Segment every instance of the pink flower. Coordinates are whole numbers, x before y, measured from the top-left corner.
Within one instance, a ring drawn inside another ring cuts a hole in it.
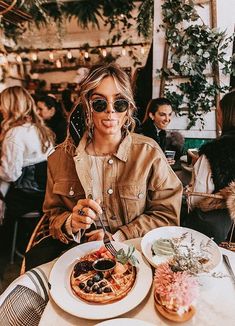
[[[180,272],[173,272],[168,263],[163,263],[158,266],[155,272],[154,283],[155,291],[161,299],[162,303],[169,309],[177,311],[184,307],[188,308],[197,297],[198,295],[198,283],[196,278],[186,271]]]

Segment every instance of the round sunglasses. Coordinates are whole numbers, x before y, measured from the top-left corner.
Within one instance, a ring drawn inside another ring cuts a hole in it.
[[[125,99],[117,99],[112,102],[109,102],[105,99],[93,99],[95,100],[90,100],[90,104],[92,108],[95,112],[103,112],[107,109],[108,105],[108,103],[112,103],[114,110],[119,113],[127,111],[127,110],[129,107],[129,102]]]

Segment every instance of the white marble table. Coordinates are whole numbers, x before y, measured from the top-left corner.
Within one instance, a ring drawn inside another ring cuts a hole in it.
[[[201,286],[199,299],[196,308],[196,313],[190,321],[183,323],[184,326],[235,326],[235,286],[230,277],[228,277],[228,272],[223,262],[216,269],[217,272],[221,272],[226,276],[222,278],[215,278],[207,276],[200,277]],[[51,298],[50,299],[40,320],[40,326],[60,326],[75,325],[88,326],[97,324],[101,321],[93,320],[86,320],[68,314],[55,304]],[[178,323],[170,322],[159,315],[154,306],[152,289],[147,296],[138,307],[117,318],[129,318],[141,320],[143,321],[143,326],[148,322],[158,326],[169,325],[178,325]],[[235,271],[235,253],[221,248],[222,253],[225,253],[229,258],[234,271]],[[137,249],[139,249],[140,239],[135,239],[127,242],[135,244]],[[123,322],[119,321],[121,326],[128,325],[127,319],[123,319]],[[111,319],[109,324],[112,325]]]

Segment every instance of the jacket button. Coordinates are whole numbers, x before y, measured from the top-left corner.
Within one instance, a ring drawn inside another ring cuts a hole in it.
[[[138,196],[139,199],[141,199],[145,196],[144,195],[143,193],[139,193]]]
[[[113,195],[113,189],[109,188],[107,191],[107,193],[111,195],[112,193]]]
[[[113,163],[113,159],[109,159],[108,162],[111,166]]]
[[[115,216],[111,216],[111,220],[116,220],[118,218]]]
[[[73,196],[74,194],[74,192],[71,186],[69,193],[70,196]]]

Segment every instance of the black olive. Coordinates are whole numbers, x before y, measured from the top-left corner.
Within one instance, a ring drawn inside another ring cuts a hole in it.
[[[91,287],[86,286],[84,289],[85,292],[88,293],[89,293],[91,289],[89,288]]]
[[[105,286],[106,286],[107,282],[105,281],[103,281],[99,283],[99,287],[101,288]]]
[[[90,278],[87,282],[87,284],[90,288],[94,283],[92,279],[91,279]]]
[[[105,287],[103,291],[106,293],[108,293],[112,292],[112,289],[109,287]]]
[[[101,279],[99,274],[95,274],[97,275],[94,275],[93,279],[92,277],[93,282],[99,282]]]
[[[80,283],[79,286],[80,289],[83,289],[85,287],[85,283]]]
[[[92,291],[94,292],[98,292],[96,291],[100,288],[99,287],[96,283],[94,286],[93,284]]]
[[[97,294],[102,294],[103,291],[102,288],[98,288],[97,290]]]

